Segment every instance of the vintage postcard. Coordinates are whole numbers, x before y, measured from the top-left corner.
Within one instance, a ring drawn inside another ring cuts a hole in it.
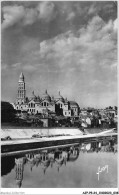
[[[117,56],[118,20],[117,15],[118,5],[118,1],[1,1],[1,134],[1,195],[10,193],[19,194],[86,194],[119,194],[118,189],[118,116],[117,67]]]

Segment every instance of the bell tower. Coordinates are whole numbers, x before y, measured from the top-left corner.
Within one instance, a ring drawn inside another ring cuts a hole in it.
[[[15,162],[16,166],[15,164],[16,178],[16,183],[19,188],[22,186],[23,175],[24,169],[24,164],[23,159],[15,159]]]
[[[23,73],[21,72],[18,83],[18,89],[16,102],[17,104],[21,104],[25,103],[26,96],[25,83],[25,79]]]

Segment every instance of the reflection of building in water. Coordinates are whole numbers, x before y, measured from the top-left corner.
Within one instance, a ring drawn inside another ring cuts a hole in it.
[[[7,175],[7,174],[11,172],[15,165],[15,163],[14,156],[6,156],[2,158],[1,159],[1,176]]]
[[[84,143],[82,144],[81,149],[83,152],[89,152],[87,153],[92,152],[114,152],[114,140],[109,140],[105,139],[101,141],[97,141],[89,143]]]
[[[91,142],[91,149],[94,151],[98,151],[98,146],[99,142]]]
[[[52,153],[43,152],[41,153],[32,153],[26,154],[26,158],[27,158],[29,165],[30,163],[31,172],[34,166],[38,166],[40,164],[42,167],[45,174],[47,168],[48,168],[51,162],[51,166],[53,162],[54,164],[54,154]]]
[[[35,158],[39,159],[41,158],[41,154],[39,153],[29,153],[25,155],[28,161],[31,162],[35,159],[37,159]]]
[[[18,158],[20,159],[15,159],[16,169],[15,168],[16,174],[16,183],[19,188],[22,186],[23,175],[24,167],[24,159],[22,158]]]
[[[51,167],[53,167],[54,161],[55,163],[55,157],[54,159],[55,155],[53,152],[49,152],[51,153],[48,153],[48,159],[49,157]]]
[[[25,155],[28,161],[32,161],[37,155],[38,154],[33,153],[29,153]]]
[[[86,152],[92,151],[93,144],[92,146],[91,143],[86,143],[88,144],[84,143],[86,144],[83,143],[81,147],[81,151]]]
[[[68,161],[72,162],[77,160],[79,156],[79,149],[77,148],[73,148],[73,150],[69,151],[67,161]]]
[[[54,163],[57,167],[59,172],[59,169],[63,164],[66,165],[66,162],[69,161],[74,161],[78,158],[79,154],[79,149],[75,147],[69,147],[71,148],[66,148],[66,151],[65,149],[61,150],[57,149],[55,151],[51,151],[45,150],[40,152],[38,151],[39,152],[30,153],[26,154],[25,157],[27,160],[27,162],[30,166],[31,172],[34,166],[38,167],[39,163],[42,168],[44,173],[44,175],[46,171],[49,166],[53,167],[53,165]]]
[[[40,162],[41,164],[41,154],[37,153],[39,154],[31,153],[29,153],[25,155],[27,159],[29,164],[30,164],[30,165],[31,172],[33,168],[36,164],[37,168]]]
[[[62,151],[56,151],[55,154],[55,161],[57,165],[58,172],[59,172],[59,168],[64,164],[64,157],[62,153]]]
[[[70,147],[68,151],[61,151],[63,152],[60,151],[55,154],[55,160],[57,164],[58,170],[59,172],[59,168],[64,164],[66,165],[67,160],[69,162],[71,162],[77,160],[79,156],[79,149],[74,147]]]
[[[88,143],[83,143],[81,149],[83,152],[89,152],[87,153],[91,152],[95,152],[94,151],[98,152],[99,150],[99,146],[100,146],[99,142],[92,142]]]
[[[50,161],[48,155],[48,153],[41,153],[41,165],[43,169],[44,175],[46,171],[46,170],[49,166],[50,165]]]

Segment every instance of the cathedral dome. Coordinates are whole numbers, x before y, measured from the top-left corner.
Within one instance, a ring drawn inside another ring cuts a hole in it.
[[[72,162],[77,160],[79,156],[79,154],[77,155],[71,155],[68,159],[68,161]]]
[[[19,77],[19,82],[24,82],[24,76],[22,72],[21,73]]]
[[[61,96],[60,91],[59,92],[58,96],[55,97],[55,100],[59,100],[63,102],[64,100],[65,99]]]
[[[37,101],[41,102],[39,101],[41,100],[39,96],[37,97]]]
[[[51,100],[51,98],[47,92],[47,89],[44,94],[42,96],[42,100],[52,101]]]
[[[70,106],[75,107],[79,107],[77,103],[78,102],[73,101],[69,101],[70,105]]]
[[[37,97],[35,95],[33,90],[31,97],[30,96],[30,100],[36,100]]]

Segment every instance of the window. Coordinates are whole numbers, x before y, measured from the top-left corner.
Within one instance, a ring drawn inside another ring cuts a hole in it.
[[[62,104],[60,104],[61,109],[62,108]]]
[[[65,115],[67,115],[67,112],[65,112]]]
[[[46,102],[44,102],[44,106],[46,106]]]

